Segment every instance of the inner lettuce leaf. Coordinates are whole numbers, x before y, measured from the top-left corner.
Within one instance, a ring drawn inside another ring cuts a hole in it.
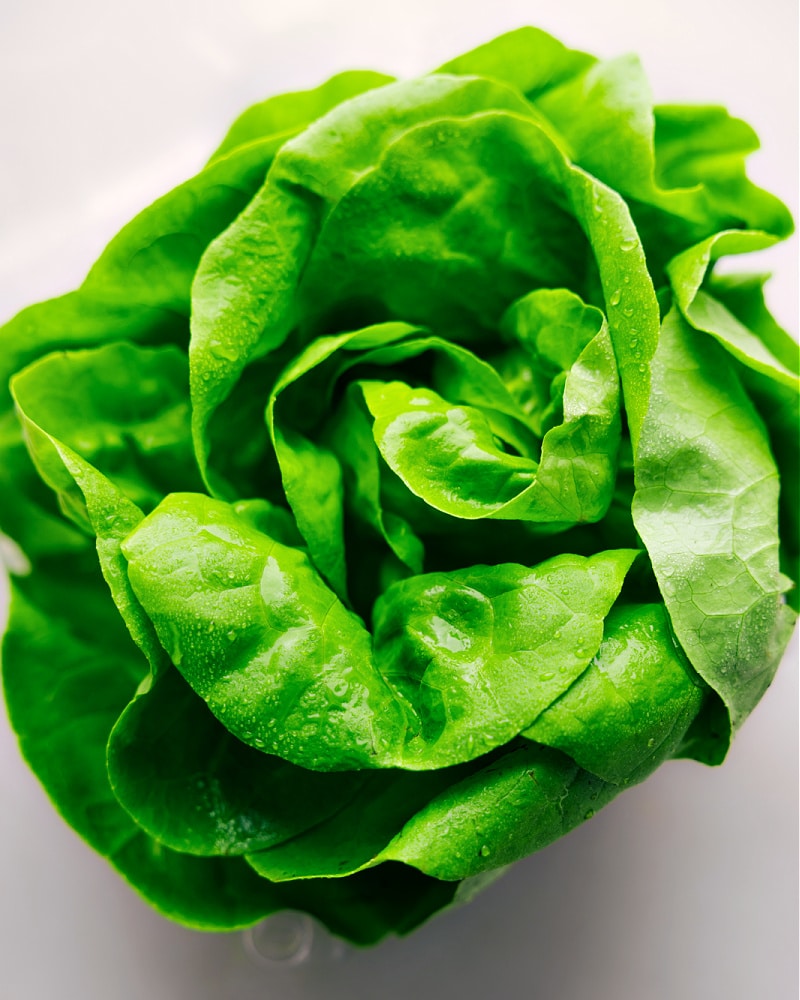
[[[306,911],[358,945],[409,932],[439,910],[466,900],[514,861],[554,841],[671,758],[717,764],[772,680],[796,620],[800,558],[797,345],[768,312],[761,274],[718,274],[719,259],[765,248],[790,235],[793,223],[781,201],[746,178],[745,157],[759,146],[753,129],[718,106],[656,105],[635,56],[598,60],[530,27],[493,40],[412,81],[363,70],[341,73],[315,89],[271,97],[241,114],[201,171],[143,211],[113,239],[76,292],[25,309],[0,330],[0,529],[21,547],[31,568],[15,575],[2,655],[4,693],[22,752],[63,818],[162,914],[193,928],[233,931],[284,908]]]

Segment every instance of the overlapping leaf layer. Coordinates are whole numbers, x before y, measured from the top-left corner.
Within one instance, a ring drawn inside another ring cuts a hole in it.
[[[162,912],[195,928],[235,929],[283,907],[304,909],[361,944],[410,929],[491,872],[553,841],[670,757],[720,762],[731,735],[768,687],[794,623],[798,558],[797,347],[765,308],[761,278],[716,275],[716,259],[766,246],[792,231],[785,207],[746,179],[743,157],[758,145],[750,128],[718,107],[654,107],[636,59],[598,61],[530,28],[503,36],[420,79],[398,82],[368,71],[341,74],[314,91],[277,97],[244,112],[202,172],[145,210],[113,240],[77,292],[24,310],[0,331],[2,528],[29,556],[31,572],[16,577],[2,660],[7,704],[25,756],[66,820]]]

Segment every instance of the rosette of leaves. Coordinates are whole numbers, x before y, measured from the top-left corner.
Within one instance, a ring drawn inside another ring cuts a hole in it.
[[[559,837],[670,757],[720,763],[731,736],[768,687],[795,620],[798,548],[797,347],[766,311],[762,276],[716,274],[718,258],[768,246],[792,230],[785,207],[746,178],[743,160],[758,144],[750,127],[718,107],[654,106],[636,58],[597,61],[532,28],[505,35],[419,79],[397,82],[375,72],[344,72],[315,90],[275,97],[244,112],[201,172],[145,210],[112,241],[77,292],[25,309],[2,329],[2,528],[27,554],[31,572],[16,575],[2,661],[7,704],[25,756],[64,818],[163,914],[206,930],[243,927],[282,907],[305,910],[357,943],[408,930],[503,867]]]

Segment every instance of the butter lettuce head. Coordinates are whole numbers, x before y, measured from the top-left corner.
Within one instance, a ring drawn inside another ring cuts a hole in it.
[[[719,258],[768,246],[792,231],[786,208],[746,178],[743,158],[758,145],[752,129],[717,106],[655,106],[635,57],[599,61],[529,27],[501,37],[421,78],[398,82],[375,72],[342,73],[315,90],[275,97],[244,112],[201,172],[142,212],[109,245],[78,290],[21,312],[0,331],[1,528],[27,553],[31,572],[16,576],[3,653],[5,696],[23,753],[65,819],[163,914],[199,929],[238,929],[284,907],[305,910],[360,944],[409,930],[502,867],[552,842],[671,757],[720,763],[732,735],[768,687],[794,624],[798,574],[798,348],[766,311],[762,276],[717,274]]]

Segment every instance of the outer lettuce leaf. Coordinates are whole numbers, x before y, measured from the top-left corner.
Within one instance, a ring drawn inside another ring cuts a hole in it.
[[[14,585],[10,621],[3,648],[4,690],[12,722],[19,735],[23,753],[68,822],[135,885],[143,880],[145,894],[158,906],[192,925],[219,928],[244,925],[258,918],[271,905],[266,884],[248,878],[245,870],[216,859],[203,865],[150,843],[120,807],[109,785],[105,765],[105,747],[109,731],[146,671],[146,664],[127,639],[96,569],[77,574],[73,559],[65,576],[66,567],[50,564],[46,590],[29,586],[27,580]],[[41,699],[41,690],[50,691],[50,698]],[[84,634],[75,634],[74,620]]]
[[[88,347],[125,339],[146,343],[187,343],[190,289],[198,264],[209,242],[231,223],[256,192],[274,155],[287,138],[345,98],[389,79],[378,74],[343,74],[314,91],[279,98],[266,115],[256,110],[243,126],[247,141],[218,154],[204,170],[148,207],[112,240],[78,291],[25,309],[0,330],[3,348],[0,354],[0,393],[4,392],[10,377],[28,363],[55,349]],[[18,538],[24,533],[27,551],[42,549],[41,533],[49,528],[50,518],[30,502],[25,476],[16,471],[2,484],[9,501],[0,526]],[[16,530],[32,512],[37,520],[36,530]],[[4,443],[4,466],[14,437]],[[15,509],[25,508],[26,518],[15,519]]]
[[[606,636],[591,663],[524,735],[565,751],[587,771],[543,747],[516,743],[473,763],[473,767],[433,772],[443,786],[437,791],[433,780],[426,789],[398,773],[395,785],[368,783],[338,814],[299,837],[246,858],[256,871],[274,880],[316,876],[341,877],[393,857],[445,878],[468,878],[497,866],[499,850],[504,865],[546,844],[616,795],[615,785],[628,785],[645,777],[676,750],[705,696],[683,654],[670,639],[663,609],[657,605],[620,609],[609,616]]]
[[[393,82],[393,78],[384,74],[371,71],[346,71],[335,75],[315,89],[277,95],[250,107],[235,120],[222,142],[210,159],[210,164],[234,151],[267,137],[277,137],[290,138],[301,129],[344,101],[368,90]]]
[[[649,85],[635,56],[599,61],[585,54],[570,51],[545,33],[524,28],[501,37],[445,65],[440,72],[480,74],[507,81],[521,90],[547,124],[556,140],[574,162],[630,199],[633,215],[647,251],[651,272],[659,277],[664,266],[674,254],[720,229],[739,227],[767,230],[785,238],[792,230],[792,220],[781,202],[746,179],[743,159],[759,145],[751,128],[719,107],[653,106]]]
[[[596,61],[593,56],[567,47],[547,33],[534,27],[524,27],[504,34],[444,64],[437,72],[449,74],[486,77],[507,83],[522,92],[528,100],[535,100],[537,96],[575,76]]]
[[[697,329],[710,334],[742,364],[794,391],[796,397],[799,383],[798,376],[797,345],[782,331],[770,327],[768,343],[752,331],[702,286],[714,262],[724,255],[749,252],[771,246],[777,241],[773,236],[763,232],[746,231],[719,233],[674,258],[669,265],[668,272],[676,302],[687,321]],[[772,348],[785,358],[787,363],[782,362],[775,354]]]
[[[313,881],[279,888],[257,875],[239,858],[202,858],[175,851],[144,833],[122,809],[109,784],[105,761],[108,734],[146,671],[145,661],[128,638],[95,565],[50,561],[46,577],[14,582],[10,621],[3,645],[3,681],[7,705],[24,754],[64,818],[160,912],[187,925],[206,930],[228,930],[252,924],[278,909],[305,908],[336,932],[366,945],[392,931],[404,933],[451,900],[454,889],[405,868],[385,866],[346,882]],[[41,690],[51,693],[42,700]]]
[[[163,494],[173,488],[199,486],[199,477],[190,445],[186,358],[174,348],[146,350],[121,342],[92,350],[50,354],[29,366],[12,379],[12,394],[21,420],[28,449],[42,479],[56,492],[61,510],[80,527],[96,537],[101,568],[119,610],[131,634],[157,672],[166,660],[152,625],[131,590],[119,544]]]
[[[754,134],[743,122],[728,117],[723,108],[663,107],[655,111],[644,71],[636,57],[630,56],[595,63],[580,75],[536,100],[536,105],[565,138],[574,161],[636,203],[649,206],[683,221],[680,228],[673,222],[672,234],[681,233],[683,243],[696,241],[696,234],[737,226],[775,231],[787,236],[792,227],[788,212],[778,199],[753,185],[744,173],[744,157],[758,145]],[[655,235],[655,217],[642,217],[651,240]],[[713,127],[713,156],[709,156],[709,126]]]
[[[617,785],[641,778],[648,767],[653,769],[672,753],[700,709],[704,696],[702,685],[670,631],[666,614],[662,605],[623,605],[613,608],[606,621],[603,642],[589,666],[550,708],[523,735],[564,752],[583,768]]]
[[[800,505],[800,399],[799,393],[800,351],[797,344],[774,320],[765,306],[762,289],[764,279],[721,278],[711,275],[713,263],[723,255],[743,253],[772,245],[775,239],[766,233],[746,231],[721,233],[686,251],[671,262],[669,272],[676,301],[687,321],[696,329],[714,337],[742,366],[740,377],[767,430],[772,450],[780,469],[781,479],[779,510],[781,565],[795,585],[788,602],[798,611],[800,575],[800,526],[797,515]]]
[[[4,501],[0,508],[0,530],[15,540],[30,560],[41,555],[80,551],[90,545],[86,535],[71,522],[67,522],[58,508],[54,494],[41,480],[22,439],[19,423],[13,410],[9,407],[0,417],[0,488]]]
[[[800,520],[797,515],[800,505],[800,400],[796,390],[765,373],[758,372],[745,363],[740,376],[768,432],[772,452],[780,471],[779,524],[782,569],[796,584],[786,598],[795,611],[800,611]],[[763,294],[764,276],[728,276],[712,278],[710,292],[738,321],[756,334],[771,354],[790,372],[800,372],[798,345],[776,322],[766,307]]]
[[[115,795],[137,824],[165,845],[177,851],[206,856],[239,854],[268,847],[293,837],[328,818],[356,795],[366,780],[360,772],[344,772],[337,776],[303,769],[247,746],[229,733],[175,669],[168,670],[130,703],[112,729],[108,750],[109,775]]]
[[[246,855],[246,860],[258,873],[274,882],[283,882],[301,878],[342,878],[379,864],[381,852],[403,826],[441,792],[456,783],[476,767],[463,766],[424,772],[392,771],[372,772],[354,797],[343,803],[341,809],[332,816],[300,835],[269,849]]]
[[[145,512],[154,508],[166,492],[198,488],[201,484],[191,445],[186,357],[177,348],[144,349],[122,342],[91,350],[53,353],[29,366],[12,380],[11,387],[32,457],[43,479],[57,491],[62,509],[82,527],[97,534],[84,499],[71,479],[59,482],[59,461],[53,463],[55,438],[107,476],[120,494]]]
[[[453,880],[476,875],[498,866],[507,864],[545,846],[591,816],[617,794],[618,788],[583,770],[562,753],[530,743],[523,743],[436,798],[410,821],[380,857],[403,861],[439,878]]]
[[[723,350],[710,339],[697,339],[675,308],[665,320],[651,368],[652,397],[636,456],[636,493],[633,504],[634,520],[645,544],[676,633],[698,673],[722,696],[735,728],[754,707],[771,680],[781,656],[772,644],[790,635],[793,617],[779,599],[783,586],[779,572],[777,510],[778,476],[763,426]]]

